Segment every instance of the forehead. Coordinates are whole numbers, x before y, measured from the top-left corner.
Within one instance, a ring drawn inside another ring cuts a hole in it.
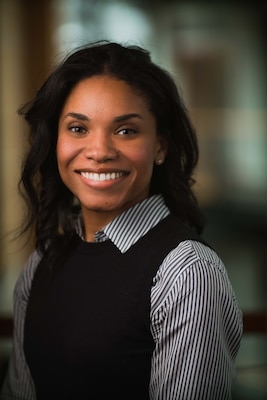
[[[70,107],[78,107],[83,109],[87,107],[95,109],[103,107],[110,108],[114,110],[117,108],[121,108],[129,111],[129,107],[140,111],[141,109],[145,112],[150,112],[144,94],[139,90],[124,81],[108,75],[99,75],[83,79],[74,86],[67,98],[63,107],[63,110]]]
[[[77,95],[77,93],[82,94],[86,94],[90,95],[90,93],[102,95],[112,93],[113,96],[119,97],[128,96],[136,98],[141,98],[144,102],[144,95],[141,91],[124,81],[108,75],[99,75],[87,78],[86,78],[78,82],[73,88],[70,93],[68,97]]]

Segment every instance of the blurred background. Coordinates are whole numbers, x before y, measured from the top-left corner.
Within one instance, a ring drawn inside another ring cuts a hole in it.
[[[24,247],[22,242],[12,242],[9,232],[18,226],[23,216],[24,205],[17,192],[21,158],[28,144],[25,140],[27,128],[17,114],[17,109],[24,103],[29,101],[52,69],[68,52],[85,43],[101,39],[113,40],[126,44],[140,45],[150,51],[153,60],[162,67],[170,71],[181,91],[198,134],[200,150],[200,161],[196,173],[196,191],[208,222],[204,235],[224,260],[229,276],[246,319],[244,335],[237,361],[237,382],[236,399],[267,399],[267,293],[267,177],[267,81],[266,10],[266,6],[251,2],[244,3],[232,1],[217,2],[166,0],[130,0],[126,1],[104,0],[1,0],[0,8],[0,174],[0,314],[3,318],[0,328],[0,369],[11,349],[10,324],[12,317],[12,294],[15,282],[32,248],[30,243]]]

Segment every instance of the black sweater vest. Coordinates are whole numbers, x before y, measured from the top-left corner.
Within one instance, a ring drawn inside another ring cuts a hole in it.
[[[111,241],[99,243],[85,243],[78,236],[73,239],[71,250],[61,265],[52,270],[43,262],[38,267],[33,281],[26,314],[24,344],[25,355],[34,381],[38,399],[52,400],[83,399],[149,399],[149,387],[151,358],[154,347],[154,343],[150,330],[150,297],[152,281],[165,256],[182,240],[189,239],[203,241],[174,217],[168,216],[152,229],[125,253],[121,254]]]

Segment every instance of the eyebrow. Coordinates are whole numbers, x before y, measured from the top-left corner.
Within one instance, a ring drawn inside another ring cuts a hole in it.
[[[125,121],[129,119],[136,118],[142,119],[142,116],[140,114],[136,113],[130,113],[132,114],[127,114],[115,117],[114,120],[116,122],[120,122]]]
[[[64,119],[68,117],[76,118],[76,119],[84,121],[89,121],[89,119],[86,115],[78,113],[72,112],[70,112],[66,114],[64,118]]]
[[[140,114],[136,113],[131,113],[129,114],[121,115],[114,118],[114,122],[121,122],[126,121],[133,118],[137,118],[142,119],[142,117]],[[74,112],[70,112],[66,114],[64,118],[70,117],[75,118],[79,120],[85,121],[89,121],[90,119],[90,118],[83,114]]]

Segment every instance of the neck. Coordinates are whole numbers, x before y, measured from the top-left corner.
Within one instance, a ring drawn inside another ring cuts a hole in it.
[[[82,212],[84,224],[84,235],[85,241],[90,242],[94,242],[95,240],[95,233],[103,229],[111,220],[115,218],[116,215],[110,214],[109,216],[105,213],[96,213],[92,212],[88,213],[89,212]]]

